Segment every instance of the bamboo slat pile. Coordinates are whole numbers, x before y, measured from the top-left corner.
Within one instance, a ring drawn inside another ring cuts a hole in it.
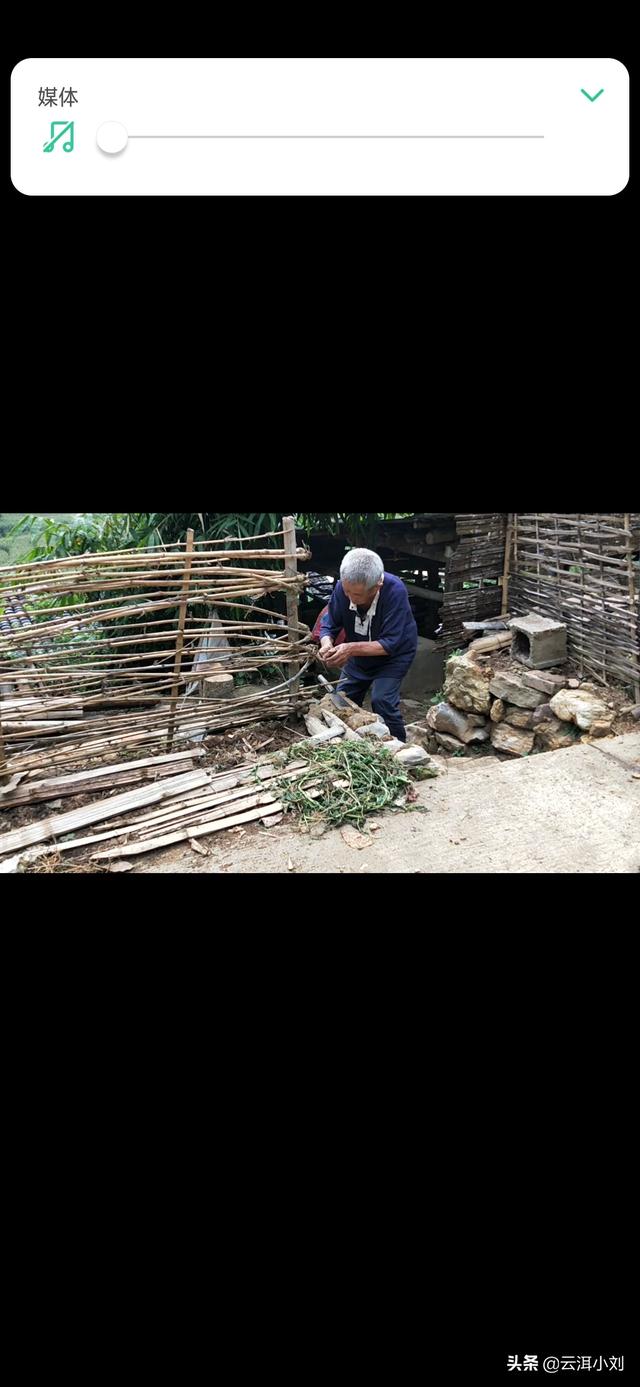
[[[204,728],[216,729],[289,714],[299,696],[298,678],[313,658],[310,632],[297,619],[299,593],[307,581],[297,570],[297,561],[309,556],[296,548],[294,521],[285,520],[283,532],[250,540],[195,543],[191,531],[186,544],[150,549],[94,554],[0,568],[0,613],[18,611],[20,620],[4,621],[0,634],[0,784],[15,773],[63,771],[89,761],[112,761],[124,753],[152,754],[201,734]],[[217,669],[214,649],[208,665],[211,626],[215,625],[217,643],[225,646],[224,667],[226,675],[243,676],[276,669],[280,678],[274,687],[236,686],[234,699],[211,699],[211,684],[204,700],[202,680]],[[287,618],[264,604],[275,592],[285,595]]]
[[[229,772],[214,774],[205,770],[191,769],[123,793],[92,801],[81,808],[53,815],[0,835],[0,859],[11,853],[21,853],[37,845],[54,842],[57,854],[93,846],[101,848],[92,858],[100,860],[139,855],[192,838],[198,838],[257,820],[269,823],[283,811],[283,806],[268,785],[275,776],[287,780],[303,773],[307,768],[306,761],[292,762],[285,771],[269,760],[257,764],[240,766]],[[108,820],[110,826],[104,830],[99,826]]]

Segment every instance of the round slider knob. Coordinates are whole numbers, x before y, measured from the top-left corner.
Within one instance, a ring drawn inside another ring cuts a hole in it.
[[[123,152],[128,147],[129,137],[127,129],[119,122],[106,122],[99,127],[96,138],[99,149],[107,155],[114,156]]]

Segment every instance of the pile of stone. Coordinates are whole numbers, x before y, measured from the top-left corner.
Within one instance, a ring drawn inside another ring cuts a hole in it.
[[[409,770],[431,770],[436,773],[436,768],[425,748],[418,742],[409,741],[408,745],[393,738],[388,726],[376,715],[361,708],[343,695],[340,700],[343,706],[339,708],[328,693],[322,700],[311,704],[305,723],[310,736],[316,744],[342,735],[352,740],[371,739],[381,745],[398,759]]]
[[[466,755],[469,748],[483,746],[514,757],[527,757],[534,751],[554,751],[573,745],[584,733],[593,738],[611,735],[614,717],[597,688],[556,670],[566,659],[566,628],[533,614],[507,623],[491,623],[492,633],[475,640],[466,654],[453,656],[447,663],[443,701],[433,707],[427,715],[425,728],[409,728],[411,738],[420,739],[427,750]],[[509,669],[496,669],[496,654],[502,654],[509,645],[512,657]]]

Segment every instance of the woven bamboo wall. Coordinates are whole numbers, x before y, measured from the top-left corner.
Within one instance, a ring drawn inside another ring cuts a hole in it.
[[[570,657],[582,672],[605,684],[612,680],[637,688],[640,679],[639,620],[640,562],[640,514],[516,514],[510,564],[509,609],[521,614],[532,610],[567,623]]]

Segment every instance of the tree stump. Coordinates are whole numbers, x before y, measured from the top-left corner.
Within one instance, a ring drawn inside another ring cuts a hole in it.
[[[205,678],[202,685],[204,698],[210,700],[233,699],[235,691],[234,677],[230,674],[219,673],[221,674],[210,675]]]

